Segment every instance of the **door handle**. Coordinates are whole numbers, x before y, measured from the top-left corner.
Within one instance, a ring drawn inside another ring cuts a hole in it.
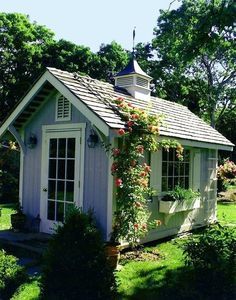
[[[46,192],[47,192],[47,188],[43,188],[43,191]]]

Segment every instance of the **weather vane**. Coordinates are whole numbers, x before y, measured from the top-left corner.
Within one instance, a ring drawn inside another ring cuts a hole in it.
[[[133,58],[135,55],[135,33],[136,25],[133,30]]]

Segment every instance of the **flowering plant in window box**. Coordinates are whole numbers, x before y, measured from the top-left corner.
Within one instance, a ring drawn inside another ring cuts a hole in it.
[[[200,208],[201,203],[200,200],[200,193],[198,192],[194,192],[193,190],[189,189],[185,189],[179,186],[176,186],[173,191],[168,192],[160,201],[159,204],[159,212],[165,213],[168,214],[172,214],[178,212],[196,209],[196,208]]]
[[[127,102],[123,98],[119,98],[114,101],[113,107],[120,116],[124,123],[124,127],[119,129],[117,133],[119,137],[118,147],[110,149],[112,154],[113,162],[111,170],[116,188],[116,208],[114,216],[113,232],[110,240],[116,243],[121,240],[127,241],[131,246],[135,246],[139,241],[143,237],[147,234],[149,230],[160,225],[160,220],[154,220],[150,221],[150,217],[151,213],[148,207],[148,200],[154,193],[149,184],[149,179],[151,171],[151,167],[144,160],[144,153],[157,151],[163,147],[167,150],[175,147],[178,159],[182,159],[183,148],[179,142],[171,140],[158,140],[159,133],[163,118],[161,115],[151,115],[142,109],[138,108]]]

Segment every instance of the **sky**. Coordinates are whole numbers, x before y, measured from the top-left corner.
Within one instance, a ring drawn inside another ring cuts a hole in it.
[[[148,42],[152,40],[153,36],[153,30],[156,24],[160,9],[168,9],[170,4],[174,0],[119,0],[117,1],[111,0],[35,0],[0,0],[0,12],[17,12],[29,15],[31,22],[36,21],[39,25],[44,25],[55,33],[56,39],[64,39],[80,45],[88,46],[94,52],[98,51],[101,44],[108,44],[114,41],[120,44],[124,49],[132,50],[132,36],[133,28],[136,27],[136,34],[135,43],[142,42]],[[177,8],[180,4],[180,0],[176,0],[172,3],[171,8]]]

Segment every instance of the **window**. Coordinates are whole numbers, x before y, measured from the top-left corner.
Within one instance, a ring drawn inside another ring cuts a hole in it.
[[[188,150],[184,150],[183,161],[178,160],[176,156],[176,150],[174,149],[170,149],[169,152],[163,149],[162,154],[162,192],[166,192],[174,189],[174,187],[178,185],[184,188],[189,188],[190,170],[190,151]]]
[[[61,95],[57,98],[56,113],[56,121],[67,121],[71,120],[71,103],[62,95]]]

